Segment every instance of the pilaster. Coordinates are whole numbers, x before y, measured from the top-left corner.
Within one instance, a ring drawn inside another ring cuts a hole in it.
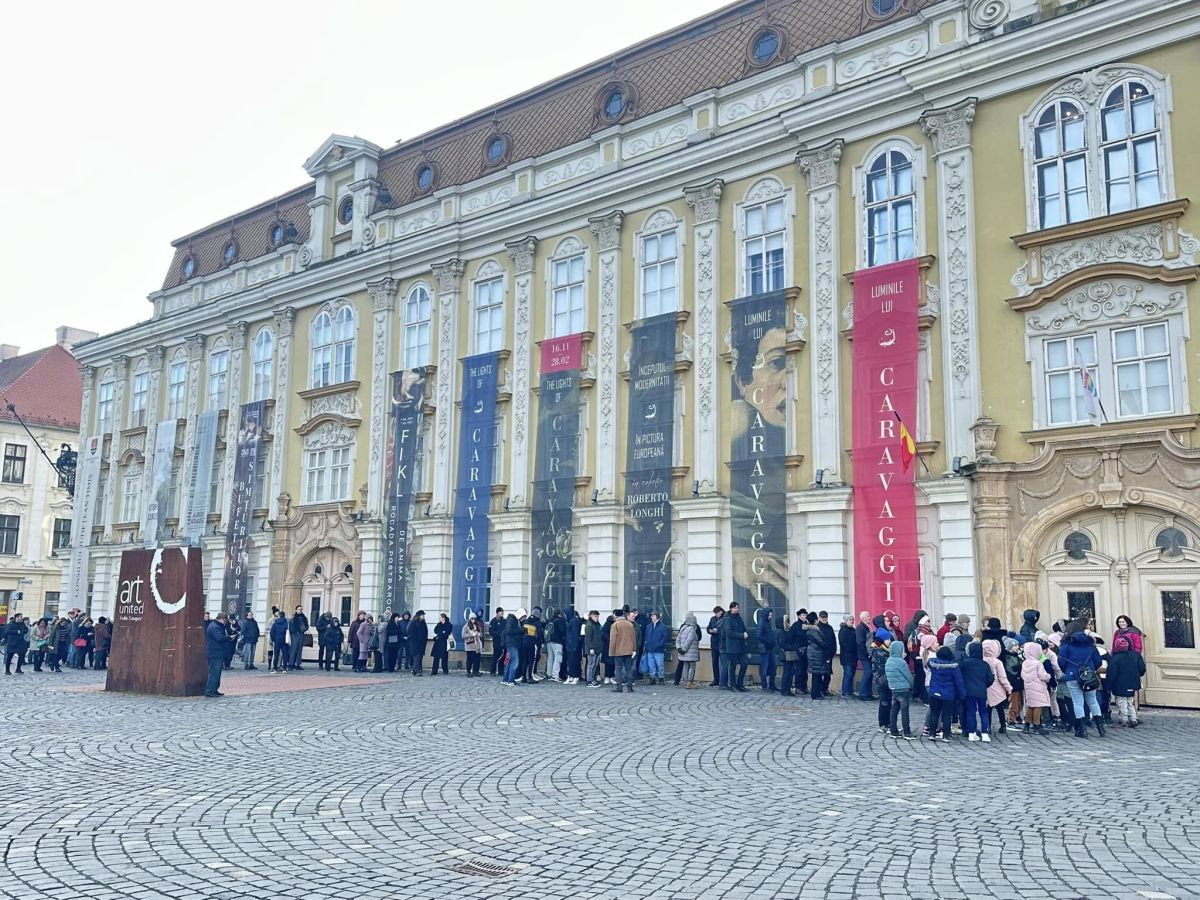
[[[454,431],[456,386],[458,365],[457,354],[458,310],[460,304],[461,284],[466,263],[460,259],[454,258],[431,267],[437,286],[438,332],[438,367],[436,377],[436,403],[433,471],[432,512],[441,515],[449,514],[451,507],[452,444]],[[448,572],[449,550],[445,558]]]
[[[617,375],[619,360],[619,329],[621,242],[621,227],[624,216],[622,211],[618,210],[589,219],[589,225],[598,242],[599,250],[598,332],[597,427],[595,487],[601,500],[611,502],[617,499],[618,448],[617,443]]]
[[[514,512],[495,514],[491,517],[494,538],[493,555],[493,612],[498,605],[507,611],[514,611],[522,606],[528,608],[531,592],[530,577],[530,562],[532,550],[532,527],[529,512]]]
[[[809,218],[810,320],[812,324],[811,375],[813,416],[811,425],[813,469],[841,473],[841,405],[837,287],[839,270],[838,208],[840,191],[838,172],[843,143],[840,138],[815,148],[801,150],[797,162],[808,183]]]
[[[148,377],[148,395],[147,399],[145,451],[146,463],[144,467],[142,495],[147,500],[143,504],[143,531],[150,496],[157,428],[160,420],[161,378],[165,357],[165,348],[159,344],[150,348],[147,355]],[[163,512],[163,518],[173,517],[172,511]]]
[[[292,349],[296,311],[293,307],[284,307],[274,312],[274,328],[276,343],[276,376],[274,420],[271,431],[272,439],[269,483],[266,491],[270,499],[270,519],[276,519],[279,514],[279,496],[284,492],[283,469],[289,430],[287,426],[290,391],[289,383],[292,363]]]
[[[715,179],[702,185],[684,188],[685,201],[692,210],[693,224],[692,239],[694,301],[696,337],[695,381],[696,411],[694,426],[694,479],[698,481],[701,495],[716,493],[718,485],[718,466],[722,456],[720,449],[720,416],[717,409],[720,395],[718,356],[718,289],[720,221],[720,201],[724,181]]]
[[[219,510],[227,524],[232,501],[238,430],[240,426],[240,412],[246,339],[248,326],[245,321],[231,323],[226,332],[230,350],[230,356],[226,410],[227,408],[225,445],[227,449],[223,461],[222,495]]]
[[[129,367],[129,358],[123,355],[118,357],[113,361],[114,384],[114,395],[112,411],[112,437],[110,443],[108,462],[108,489],[105,494],[105,537],[111,539],[113,525],[115,521],[115,511],[118,493],[122,493],[118,462],[121,451],[120,444],[120,432],[125,422],[124,411],[124,400]]]
[[[624,507],[613,503],[578,506],[574,511],[576,534],[575,545],[586,559],[587,586],[586,598],[589,608],[614,609],[623,604],[624,576],[622,565],[622,541],[624,529]]]
[[[371,406],[369,438],[367,514],[372,517],[381,516],[385,477],[386,447],[390,407],[389,403],[391,386],[388,369],[392,353],[392,328],[395,297],[400,284],[390,276],[366,285],[372,299],[374,312],[372,347]]]
[[[805,605],[809,610],[855,613],[851,586],[852,554],[851,488],[814,488],[789,494],[788,511],[803,513],[803,540],[807,546],[807,566],[804,575],[806,591]]]
[[[530,444],[528,437],[531,423],[529,407],[530,403],[533,349],[532,335],[533,271],[537,242],[535,237],[529,236],[505,245],[514,266],[514,315],[512,413],[512,432],[510,460],[509,494],[511,507],[519,509],[528,507],[529,465]],[[506,580],[501,578],[502,591]]]
[[[973,171],[970,129],[976,106],[976,98],[969,98],[955,105],[927,112],[920,118],[922,129],[933,140],[940,211],[938,218],[945,328],[942,341],[946,459],[948,463],[956,456],[969,456],[973,446],[970,428],[981,412],[979,361],[976,270],[973,216]]]

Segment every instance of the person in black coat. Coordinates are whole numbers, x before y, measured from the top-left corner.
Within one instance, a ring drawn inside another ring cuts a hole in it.
[[[309,622],[301,606],[297,606],[294,615],[288,622],[289,652],[288,668],[298,671],[302,669],[302,659],[304,638],[309,629]]]
[[[872,694],[873,686],[869,646],[872,636],[871,617],[869,612],[863,611],[860,615],[860,620],[856,626],[856,642],[858,654],[858,660],[862,667],[863,675],[860,683],[858,695],[859,699],[865,701],[870,701],[874,699]]]
[[[722,686],[729,691],[746,692],[744,681],[747,668],[746,653],[747,641],[749,636],[737,602],[732,602],[727,613],[722,619],[719,629],[722,652]]]
[[[344,638],[344,634],[337,619],[330,617],[325,623],[320,632],[319,645],[319,667],[327,671],[338,671],[340,662],[339,655]]]
[[[261,636],[260,627],[251,610],[247,609],[242,626],[242,637],[244,669],[249,670],[255,670],[254,660],[256,653],[256,646]]]
[[[506,619],[504,608],[497,608],[494,617],[488,622],[488,632],[492,642],[492,657],[489,674],[494,677],[497,673],[503,676],[503,662],[506,649],[504,635]]]
[[[438,675],[439,663],[443,674],[448,676],[448,655],[449,651],[448,644],[449,638],[453,631],[453,627],[445,613],[441,613],[434,629],[434,639],[432,651],[432,675]]]
[[[817,612],[808,612],[806,633],[808,657],[808,669],[811,676],[811,699],[819,699],[827,695],[831,669],[831,658],[826,640],[819,627]]]
[[[398,658],[405,656],[406,652],[403,645],[405,641],[405,629],[401,617],[398,613],[392,612],[385,625],[383,647],[381,648],[383,655],[383,671],[392,672],[396,670]]]
[[[838,655],[843,671],[841,694],[842,698],[848,698],[854,695],[854,682],[858,660],[857,637],[852,616],[844,616],[837,634]]]
[[[229,641],[227,630],[227,616],[222,612],[208,622],[205,628],[205,641],[208,672],[205,688],[205,697],[213,698],[223,696],[219,690],[224,662]]]
[[[407,631],[407,653],[412,662],[412,674],[419,677],[423,675],[422,666],[428,638],[428,628],[423,610],[418,610],[409,623]]]
[[[719,605],[713,608],[713,613],[706,626],[706,631],[710,639],[710,652],[713,677],[710,683],[710,687],[719,687],[721,683],[720,672],[720,660],[721,654],[719,634],[720,622],[724,615],[724,609]]]
[[[6,625],[3,632],[3,638],[5,645],[5,674],[11,674],[11,663],[15,656],[18,674],[23,674],[23,662],[29,643],[30,629],[21,613],[15,613]]]
[[[520,658],[520,652],[523,636],[523,629],[517,616],[510,612],[505,619],[502,634],[502,641],[508,661],[502,674],[502,683],[512,686],[516,686],[516,677],[519,672]]]
[[[780,696],[796,696],[793,687],[796,671],[797,654],[796,650],[797,640],[795,629],[795,623],[788,625],[785,616],[778,643],[778,651],[782,658],[782,672],[780,688]]]

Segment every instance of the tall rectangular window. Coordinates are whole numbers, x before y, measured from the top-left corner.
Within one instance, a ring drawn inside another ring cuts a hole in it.
[[[10,515],[0,515],[0,555],[15,555],[18,551],[20,520],[18,516]]]
[[[180,419],[185,417],[186,409],[186,400],[185,396],[187,371],[187,362],[180,361],[172,364],[169,369],[168,380],[168,394],[167,419]]]
[[[228,349],[212,353],[209,358],[208,396],[206,410],[220,410],[225,408],[227,400],[229,353]]]
[[[677,273],[677,236],[675,230],[643,237],[641,275],[641,316],[648,317],[678,310]]]
[[[260,452],[255,460],[254,469],[254,478],[252,496],[252,508],[261,509],[266,507],[265,497],[268,454],[264,452]]]
[[[744,210],[745,222],[745,232],[743,247],[747,292],[751,295],[778,290],[784,288],[786,231],[785,218],[785,203],[783,199],[776,199],[763,204],[748,207]]]
[[[111,433],[113,425],[113,402],[114,386],[112,382],[105,382],[100,384],[98,390],[97,415],[98,431],[102,434]]]
[[[210,476],[210,486],[208,510],[210,514],[216,514],[221,512],[221,495],[223,460],[222,454],[214,454],[213,466]]]
[[[121,513],[121,522],[125,523],[138,521],[140,517],[140,499],[142,478],[140,473],[126,474],[123,480],[123,487]]]
[[[552,329],[551,337],[559,337],[584,331],[585,316],[584,311],[584,256],[580,254],[568,258],[554,261],[552,271],[551,321]]]
[[[475,283],[475,353],[483,353],[500,350],[503,346],[504,324],[504,310],[503,279],[497,278]]]
[[[1170,347],[1167,323],[1163,322],[1112,331],[1112,347],[1117,395],[1118,416],[1127,417],[1168,413],[1173,408],[1170,378]]]
[[[5,444],[1,482],[5,483],[18,484],[24,483],[27,457],[27,446],[20,444]]]
[[[132,380],[129,419],[129,427],[137,428],[146,426],[149,377],[147,372],[139,372],[134,374]]]
[[[1048,423],[1057,425],[1088,421],[1088,412],[1084,397],[1079,362],[1087,367],[1094,379],[1097,368],[1096,339],[1094,334],[1045,341],[1044,345],[1047,401],[1049,414]]]
[[[69,547],[71,535],[71,519],[55,518],[53,524],[52,541],[51,550],[55,551]]]
[[[263,328],[258,332],[253,343],[251,401],[265,400],[271,397],[272,391],[273,367],[273,335],[269,328]]]
[[[350,466],[351,448],[347,446],[331,448],[330,453],[330,492],[328,500],[342,500],[349,499],[351,494],[350,477]]]
[[[1195,627],[1193,615],[1191,590],[1162,590],[1160,594],[1162,609],[1164,636],[1164,644],[1165,648],[1195,649]]]
[[[404,356],[403,363],[406,368],[413,368],[430,365],[430,346],[432,304],[429,292],[423,285],[417,285],[409,293],[406,299],[404,309]]]

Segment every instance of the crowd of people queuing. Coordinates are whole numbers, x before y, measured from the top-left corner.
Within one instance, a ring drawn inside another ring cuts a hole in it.
[[[750,626],[737,602],[714,609],[703,630],[690,612],[675,634],[658,615],[624,607],[602,617],[594,609],[583,618],[573,609],[497,610],[486,623],[483,610],[470,611],[457,629],[443,612],[430,629],[425,612],[360,613],[346,625],[326,611],[315,624],[318,667],[323,670],[425,675],[424,657],[431,656],[431,675],[449,674],[449,653],[462,645],[467,677],[482,677],[484,650],[491,650],[486,672],[508,687],[550,681],[632,692],[634,683],[667,684],[666,657],[673,650],[675,685],[695,690],[703,633],[710,637],[711,687],[745,693],[752,646],[757,654],[759,690],[790,696],[828,697],[835,656],[843,668],[839,696],[878,704],[877,728],[897,738],[914,740],[911,705],[928,706],[921,735],[942,742],[957,734],[983,743],[1011,728],[1044,736],[1057,729],[1087,738],[1089,726],[1102,738],[1107,724],[1139,727],[1137,697],[1145,671],[1142,634],[1127,615],[1117,617],[1115,631],[1108,643],[1083,619],[1057,621],[1043,632],[1039,610],[1026,610],[1018,630],[1006,630],[995,617],[973,631],[969,616],[949,613],[936,631],[928,613],[919,609],[906,624],[893,612],[844,616],[836,633],[827,612],[798,611],[777,621],[771,609],[758,609]],[[44,617],[32,623],[16,612],[0,631],[4,645],[5,673],[23,674],[26,661],[37,671],[62,672],[62,667],[105,669],[112,638],[111,622],[72,609],[66,616]],[[220,673],[240,655],[245,669],[253,670],[264,635],[251,610],[241,619],[205,614],[206,651],[210,672],[205,695],[219,696]],[[265,634],[267,663],[272,674],[301,670],[311,624],[300,606],[290,615],[275,607]]]

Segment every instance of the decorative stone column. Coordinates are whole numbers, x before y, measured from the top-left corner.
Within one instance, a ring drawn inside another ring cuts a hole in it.
[[[528,507],[530,432],[531,428],[530,403],[533,349],[532,333],[533,301],[532,281],[537,239],[531,236],[505,245],[514,266],[514,301],[512,419],[509,489],[510,508],[519,509]]]
[[[228,370],[226,407],[227,411],[225,444],[226,448],[223,461],[222,495],[219,510],[223,522],[228,525],[233,493],[237,440],[240,423],[240,407],[242,400],[242,391],[245,348],[248,325],[242,320],[228,326],[226,335],[230,350],[230,361]]]
[[[841,442],[841,403],[839,353],[840,336],[837,286],[839,275],[838,207],[840,190],[837,174],[844,141],[837,139],[818,147],[801,151],[796,160],[808,183],[810,288],[811,296],[810,318],[812,333],[811,362],[812,418],[812,468],[842,473]]]
[[[279,518],[279,496],[284,492],[283,470],[287,444],[288,431],[287,422],[290,392],[290,378],[292,359],[292,348],[296,310],[291,307],[284,307],[273,313],[276,349],[276,374],[274,418],[271,430],[272,440],[269,483],[266,488],[270,501],[270,519]]]
[[[594,487],[601,502],[617,502],[617,418],[618,414],[617,391],[617,377],[619,350],[621,227],[624,215],[621,210],[588,219],[589,225],[598,242],[599,248],[598,332],[597,337],[598,354],[597,405],[598,436]]]
[[[939,219],[940,266],[944,305],[942,344],[946,459],[948,464],[955,456],[969,456],[973,446],[971,427],[981,412],[975,248],[974,243],[972,150],[970,143],[970,128],[975,112],[976,98],[969,98],[955,105],[927,112],[921,118],[921,127],[934,143],[940,212]]]
[[[143,505],[143,531],[152,485],[157,428],[160,420],[160,401],[161,377],[165,356],[165,348],[159,344],[150,348],[147,355],[148,377],[148,391],[146,415],[145,459],[142,494],[146,501]],[[164,518],[172,517],[171,511],[167,511],[162,514]]]
[[[199,410],[200,385],[203,375],[204,353],[207,337],[202,334],[187,338],[185,344],[188,361],[186,404],[185,409],[186,421],[184,443],[184,468],[181,481],[181,492],[184,498],[182,516],[186,516],[189,493],[188,487],[192,482],[192,471],[195,461],[196,421]]]
[[[108,459],[108,490],[105,495],[105,537],[111,538],[113,525],[116,521],[115,512],[117,496],[121,491],[121,479],[119,478],[118,461],[121,454],[120,434],[124,421],[124,403],[125,387],[128,376],[129,362],[128,356],[117,356],[113,363],[114,389],[111,425],[112,429]]]
[[[458,308],[460,303],[462,277],[465,269],[465,261],[455,258],[431,267],[437,286],[438,330],[438,366],[436,376],[436,404],[433,470],[432,513],[445,516],[452,511],[451,495],[454,422],[456,417],[455,402],[458,363],[457,357]]]
[[[720,393],[718,357],[718,289],[720,221],[720,201],[724,182],[719,178],[698,186],[684,188],[684,197],[693,215],[692,243],[694,300],[696,339],[694,379],[697,402],[694,429],[693,478],[698,481],[701,496],[715,493],[718,485],[718,465],[722,455],[719,449],[721,416],[718,411]]]
[[[80,422],[80,462],[82,462],[82,452],[85,440],[92,434],[96,426],[96,420],[92,407],[95,384],[96,369],[92,366],[84,365],[79,368],[82,384],[82,396]]]
[[[393,314],[395,299],[399,285],[397,281],[389,276],[366,285],[372,299],[374,311],[372,351],[372,366],[370,402],[368,488],[367,512],[372,518],[383,514],[386,450],[390,408],[390,393],[389,362],[392,357]]]

